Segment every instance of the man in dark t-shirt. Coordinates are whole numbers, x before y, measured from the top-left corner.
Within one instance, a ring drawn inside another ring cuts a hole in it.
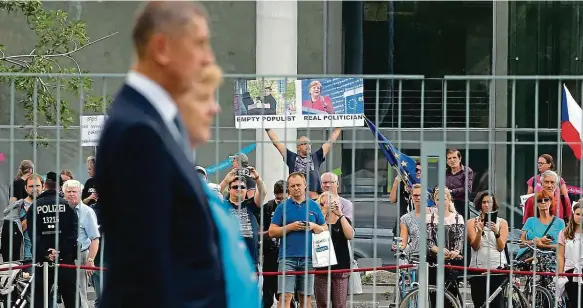
[[[224,194],[229,188],[227,187],[230,180],[232,180],[236,174],[240,171],[245,171],[241,169],[249,169],[249,160],[247,155],[242,153],[236,153],[235,155],[229,156],[231,163],[233,169],[224,178],[219,185],[220,187],[220,192]],[[256,184],[254,180],[249,176],[243,176],[246,186],[246,195],[244,199],[253,198],[256,190]]]
[[[340,135],[341,129],[336,127],[332,132],[327,142],[320,148],[314,152],[312,152],[311,142],[309,138],[305,136],[299,137],[296,141],[296,154],[286,148],[285,144],[279,141],[274,129],[265,129],[273,144],[278,150],[284,159],[289,170],[289,173],[298,172],[304,173],[308,184],[308,189],[310,193],[308,197],[315,200],[322,191],[320,180],[320,167],[330,150],[332,145]]]
[[[240,224],[240,232],[245,242],[255,265],[258,261],[258,245],[259,225],[256,217],[261,211],[261,205],[266,194],[266,191],[262,180],[257,172],[253,167],[249,167],[250,171],[250,176],[256,184],[257,190],[253,198],[246,198],[247,190],[246,179],[234,176],[228,178],[228,186],[229,192],[226,201],[230,206],[229,209],[230,213],[238,219]]]
[[[274,185],[274,199],[268,201],[263,207],[263,221],[261,233],[262,249],[261,253],[263,256],[263,272],[278,272],[279,239],[275,238],[270,238],[268,232],[275,210],[281,203],[287,199],[287,183],[283,180],[279,180]],[[277,282],[278,276],[264,276],[262,289],[263,293],[263,308],[271,308],[274,302],[274,297],[277,292]],[[261,222],[261,217],[259,216],[257,221]]]

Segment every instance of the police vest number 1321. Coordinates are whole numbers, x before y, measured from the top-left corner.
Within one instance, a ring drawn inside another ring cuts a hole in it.
[[[59,221],[60,220],[56,217],[54,216],[50,216],[48,217],[43,217],[43,223],[45,224],[58,223]]]

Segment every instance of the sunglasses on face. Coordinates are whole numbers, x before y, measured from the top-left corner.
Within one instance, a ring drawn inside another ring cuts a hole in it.
[[[231,186],[231,189],[236,190],[242,190],[246,189],[246,186],[240,185],[234,185],[236,186]]]
[[[418,167],[416,170],[417,173],[420,173],[421,171],[420,167],[419,169]]]
[[[551,199],[549,198],[544,198],[542,199],[537,199],[537,203],[547,203],[551,201]]]

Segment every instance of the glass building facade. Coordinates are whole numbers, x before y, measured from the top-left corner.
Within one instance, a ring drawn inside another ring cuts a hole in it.
[[[583,6],[580,2],[562,1],[538,1],[504,2],[480,1],[400,1],[368,2],[343,2],[344,74],[365,74],[423,75],[425,80],[423,95],[420,81],[365,80],[365,113],[388,133],[397,127],[413,131],[420,128],[452,131],[469,128],[475,136],[483,136],[483,141],[493,140],[493,126],[504,134],[495,136],[497,141],[511,142],[512,136],[509,127],[515,126],[515,156],[511,157],[512,145],[506,145],[506,170],[514,165],[516,177],[512,178],[508,172],[506,185],[510,188],[513,181],[517,196],[526,192],[526,180],[536,172],[536,154],[549,153],[559,160],[559,169],[567,182],[580,186],[579,165],[568,146],[557,147],[560,135],[559,103],[561,84],[566,84],[577,101],[583,100],[582,82],[565,80],[524,81],[495,83],[488,80],[458,81],[444,81],[446,75],[583,75]],[[343,144],[343,188],[346,193],[352,190],[351,165],[354,161],[355,193],[387,192],[392,176],[381,153],[370,147],[351,148],[351,144]],[[474,189],[489,187],[488,183],[480,183],[480,178],[485,178],[494,161],[492,146],[449,144],[464,141],[447,138],[448,146],[460,148],[464,157],[475,172]],[[410,155],[419,155],[419,148],[401,145],[401,150]],[[370,178],[375,168],[380,172],[376,179]],[[541,141],[537,149],[527,142]],[[380,156],[376,167],[373,163],[375,154]],[[423,115],[420,108],[422,98],[424,102]],[[377,91],[381,96],[376,100]]]

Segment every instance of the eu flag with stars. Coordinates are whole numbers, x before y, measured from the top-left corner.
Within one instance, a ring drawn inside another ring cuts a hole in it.
[[[415,184],[419,183],[419,180],[416,176],[416,162],[410,157],[402,153],[393,146],[389,140],[384,137],[380,131],[378,131],[376,127],[369,119],[365,117],[366,124],[379,141],[379,145],[388,162],[397,172],[401,176],[402,181],[410,187]]]

